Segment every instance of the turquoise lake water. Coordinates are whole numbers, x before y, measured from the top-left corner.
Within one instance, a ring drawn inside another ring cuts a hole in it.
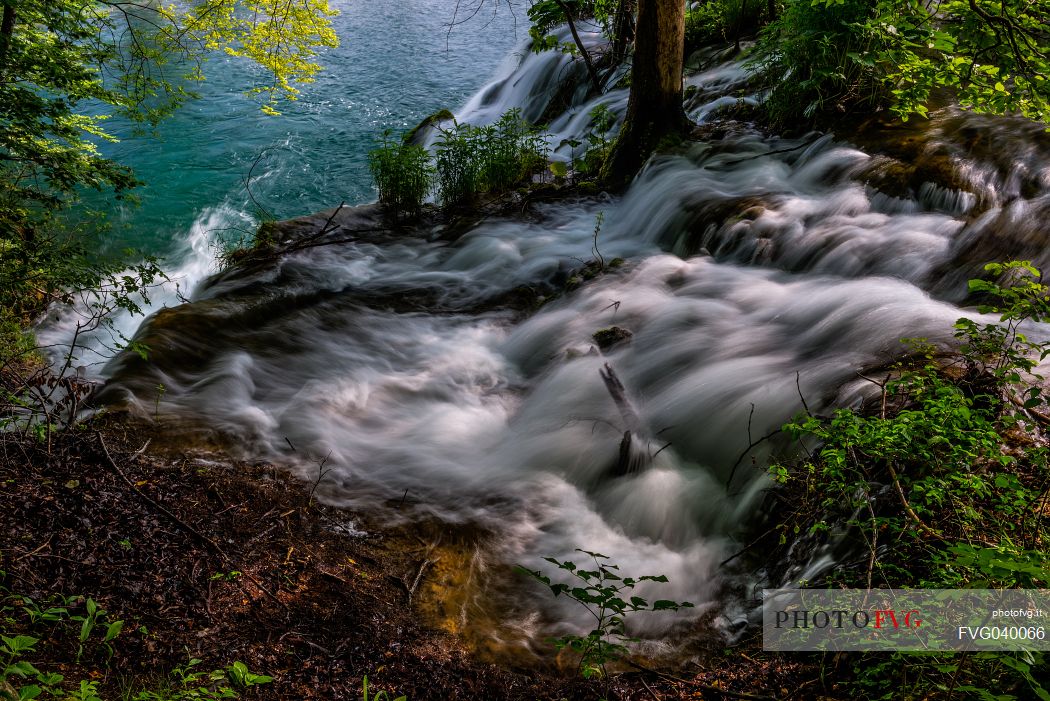
[[[280,118],[261,114],[258,100],[244,94],[256,79],[266,78],[244,62],[219,55],[204,67],[208,79],[197,88],[201,98],[188,104],[150,136],[135,136],[127,124],[110,122],[108,126],[121,142],[103,146],[104,154],[133,168],[146,185],[137,191],[142,205],[112,212],[118,230],[110,243],[115,247],[132,246],[160,256],[177,251],[193,224],[204,219],[208,226],[232,227],[218,235],[234,239],[253,229],[261,214],[245,190],[245,180],[252,167],[251,194],[274,218],[287,218],[339,205],[363,203],[374,199],[365,155],[383,129],[406,130],[437,109],[458,107],[491,77],[510,50],[527,36],[527,22],[523,8],[490,0],[476,16],[448,31],[456,9],[456,0],[336,0],[331,4],[342,13],[333,20],[342,45],[318,57],[324,69],[315,83],[303,86],[299,101],[282,105]],[[221,209],[222,216],[206,216]]]

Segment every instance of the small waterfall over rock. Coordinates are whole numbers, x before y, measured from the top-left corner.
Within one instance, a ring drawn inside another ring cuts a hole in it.
[[[1027,256],[1047,264],[1044,210],[1050,201],[1045,138],[1034,130],[946,110],[924,125],[882,151],[823,134],[781,139],[738,121],[718,121],[723,107],[761,100],[744,65],[729,61],[689,76],[689,114],[707,128],[707,138],[652,160],[625,194],[538,205],[524,216],[487,219],[451,240],[442,227],[362,234],[381,225],[374,207],[306,217],[294,226],[308,230],[328,223],[341,243],[300,249],[264,269],[232,270],[205,281],[191,303],[160,312],[144,323],[137,337],[153,349],[149,362],[127,354],[112,364],[105,396],[204,423],[252,456],[279,462],[309,478],[320,459],[332,472],[318,491],[333,504],[372,510],[411,494],[405,514],[479,526],[496,535],[484,550],[489,562],[535,564],[543,555],[572,560],[576,547],[604,552],[627,573],[665,573],[671,582],[651,593],[699,604],[695,610],[652,617],[638,633],[663,636],[679,622],[720,607],[725,586],[755,582],[750,573],[719,566],[759,516],[768,479],[759,469],[773,445],[747,446],[801,411],[803,398],[814,411],[858,403],[869,389],[858,374],[899,357],[904,336],[949,342],[968,278],[983,261]],[[566,54],[519,52],[499,77],[456,114],[460,121],[488,123],[511,107],[534,119],[547,112],[563,78],[581,70]],[[605,217],[596,245],[604,259],[626,261],[527,314],[509,300],[523,289],[544,296],[561,289],[569,272],[593,257],[595,218]],[[613,87],[552,117],[551,148],[587,133],[590,109],[601,102],[622,118],[628,90]],[[625,419],[601,374],[613,369],[642,428],[645,471],[616,473]],[[504,621],[527,637],[539,627],[524,611],[541,607],[564,630],[583,631],[588,622],[558,599],[504,607]],[[622,342],[600,351],[593,334],[614,326],[629,332]]]

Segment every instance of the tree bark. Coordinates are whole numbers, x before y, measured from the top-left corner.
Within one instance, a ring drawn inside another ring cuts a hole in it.
[[[734,32],[734,50],[737,54],[740,52],[742,31],[748,7],[748,0],[741,0],[741,2]]]
[[[602,178],[610,187],[621,187],[629,181],[663,139],[683,132],[688,122],[682,108],[685,10],[682,0],[639,0],[630,94],[626,116],[618,138],[603,169]]]
[[[635,0],[619,0],[614,17],[613,28],[612,60],[614,65],[621,63],[626,58],[627,50],[634,38],[634,28],[633,19],[635,7]]]
[[[599,77],[586,47],[583,43],[577,31],[571,11],[562,0],[555,0],[556,3],[563,12],[575,44],[580,53],[592,82],[593,89],[597,93],[601,93],[601,85]]]
[[[3,3],[3,8],[2,19],[0,19],[0,74],[5,73],[8,55],[13,35],[16,19],[16,13],[13,0]]]

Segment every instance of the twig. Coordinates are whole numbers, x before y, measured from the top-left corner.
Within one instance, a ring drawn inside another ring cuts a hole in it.
[[[644,678],[640,677],[639,678],[643,685],[656,701],[660,701],[660,697],[657,694],[647,683]]]
[[[152,439],[147,439],[143,446],[129,456],[129,459],[135,459],[143,454],[150,444]]]
[[[720,694],[728,698],[746,699],[753,701],[774,701],[775,697],[730,691],[718,687],[689,680],[646,667],[629,659],[624,660],[628,664],[638,669],[664,678],[676,682],[689,685],[702,690]]]
[[[743,460],[752,449],[782,432],[782,428],[777,428],[755,441],[751,442],[739,456],[733,465],[725,485],[728,490],[732,482],[738,467]]]
[[[427,568],[434,564],[434,561],[429,559],[425,559],[420,566],[412,585],[408,589],[408,600],[410,604],[422,579],[424,573]]]
[[[601,82],[587,49],[583,43],[578,33],[570,8],[561,0],[554,0],[563,13],[569,28],[575,44],[579,50],[583,59],[595,93],[601,94]]]
[[[100,431],[96,431],[96,437],[111,469],[124,481],[131,490],[145,502],[170,519],[188,533],[194,536],[217,552],[225,561],[230,559],[222,549],[212,540],[184,521],[160,504],[145,494],[137,487],[130,480],[120,469],[110,454]]]
[[[673,442],[668,442],[658,450],[652,455],[650,459],[654,459],[662,452],[673,445]]]
[[[925,523],[918,515],[911,506],[904,493],[896,471],[892,465],[887,462],[887,468],[902,506],[909,517],[916,525],[920,531],[936,539],[944,541],[944,537]]]
[[[747,544],[737,552],[719,563],[719,568],[727,564],[746,552],[761,541],[761,540],[778,528],[774,526],[763,533]]]
[[[44,543],[35,549],[16,558],[12,561],[16,562],[34,555],[49,546],[54,534],[51,534]]]
[[[599,373],[611,397],[614,401],[628,430],[635,434],[642,433],[642,423],[626,395],[626,389],[611,366],[606,362],[603,369],[599,369]]]
[[[804,409],[808,415],[812,415],[807,403],[801,390],[800,383],[800,372],[796,370],[796,386],[798,394]]]
[[[720,165],[724,167],[734,165],[748,161],[757,159],[772,155],[792,152],[809,146],[816,142],[821,136],[817,136],[796,146],[789,148],[775,150],[724,162]]]

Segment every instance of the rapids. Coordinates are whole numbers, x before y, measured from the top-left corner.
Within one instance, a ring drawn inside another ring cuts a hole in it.
[[[726,632],[738,626],[744,609],[724,602],[727,588],[765,585],[762,562],[719,567],[760,517],[767,478],[759,468],[772,446],[747,447],[808,405],[815,411],[858,403],[870,388],[857,374],[887,364],[904,351],[900,338],[923,337],[947,344],[966,292],[965,282],[986,261],[1028,256],[1046,265],[1045,226],[1050,190],[1046,136],[1031,124],[943,110],[929,123],[849,141],[821,133],[786,139],[718,115],[762,99],[743,63],[719,62],[688,75],[690,114],[707,136],[676,153],[654,158],[622,197],[602,196],[535,206],[528,215],[484,220],[459,237],[444,237],[441,227],[410,232],[342,235],[381,225],[374,208],[344,208],[332,217],[340,243],[291,252],[272,267],[208,274],[207,224],[191,230],[183,276],[186,305],[167,292],[168,306],[143,323],[135,336],[152,348],[149,362],[125,353],[106,366],[104,398],[196,422],[221,433],[247,455],[278,462],[311,481],[321,461],[330,472],[318,490],[329,503],[398,518],[430,517],[491,532],[479,554],[490,571],[515,562],[539,567],[543,555],[573,560],[576,547],[606,553],[629,574],[666,574],[670,581],[640,593],[698,603],[693,611],[637,619],[635,632],[659,639],[713,608]],[[533,119],[544,113],[558,80],[581,72],[566,54],[532,54],[518,49],[495,77],[456,113],[460,122],[487,123],[514,106]],[[521,586],[515,604],[499,603],[507,640],[588,629],[580,611]],[[616,371],[649,434],[652,465],[639,474],[613,475],[624,423],[598,372],[607,362]],[[550,295],[592,252],[597,214],[605,217],[596,242],[603,258],[627,261],[526,315],[506,301],[522,288]],[[565,139],[585,137],[590,109],[602,101],[622,118],[628,95],[614,80],[607,94],[575,105],[552,120],[550,143],[558,157],[567,158]],[[591,334],[614,325],[630,331],[631,339],[599,354]],[[812,579],[835,560],[823,552],[800,577]],[[318,229],[330,216],[324,212],[300,223]],[[384,511],[382,505],[400,500],[412,508]],[[469,606],[486,607],[484,591]]]

